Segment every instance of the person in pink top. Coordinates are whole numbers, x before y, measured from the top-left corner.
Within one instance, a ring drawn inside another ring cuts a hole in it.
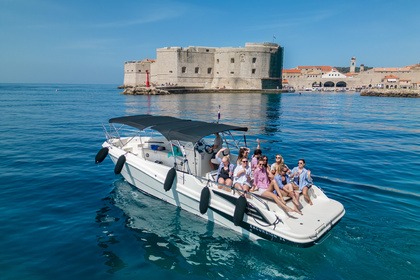
[[[283,198],[274,193],[275,186],[272,184],[270,182],[267,170],[264,165],[265,164],[263,159],[259,159],[257,167],[254,172],[254,177],[253,186],[251,190],[252,191],[264,197],[270,198],[274,200],[276,204],[286,212],[293,212],[302,213],[297,209],[293,209],[287,206]],[[276,185],[277,189],[278,191],[278,187]]]
[[[254,175],[253,185],[251,189],[251,191],[258,191],[259,189],[266,190],[267,190],[270,184],[270,181],[267,173],[267,169],[265,168],[264,167],[264,161],[261,159],[259,159],[258,162],[255,167],[253,175]]]

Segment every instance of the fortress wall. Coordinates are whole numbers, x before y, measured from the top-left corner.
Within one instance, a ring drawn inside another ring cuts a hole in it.
[[[178,53],[178,59],[179,63],[178,72],[178,83],[187,86],[196,86],[209,88],[211,84],[213,78],[214,70],[214,56],[215,48],[201,47],[189,47]]]
[[[127,86],[145,85],[146,77],[146,71],[151,71],[151,66],[152,62],[147,60],[143,61],[131,61],[125,62],[124,67],[124,85]]]
[[[150,74],[150,80],[153,85],[163,85],[172,84],[180,86],[189,86],[211,88],[244,89],[256,89],[275,88],[281,86],[281,73],[283,62],[283,50],[278,44],[270,43],[246,43],[245,47],[231,48],[187,47],[188,48],[175,47],[157,48],[157,60],[149,65]],[[145,76],[137,64],[128,63],[125,67],[124,85],[140,85],[144,84]]]
[[[268,78],[275,72],[281,73],[281,65],[277,71],[272,71],[272,66],[278,67],[279,63],[276,61],[273,65],[273,54],[275,54],[274,58],[277,58],[277,55],[281,49],[277,44],[271,44],[267,45],[263,43],[247,43],[245,48],[220,48],[216,50],[215,57],[215,73],[212,85],[213,88],[244,89],[259,89],[263,88],[262,79]],[[276,78],[280,80],[280,76]],[[280,57],[282,54],[280,51]]]
[[[152,70],[153,70],[151,80],[153,84],[159,85],[167,83],[177,84],[177,74],[178,64],[177,53],[183,48],[177,47],[168,47],[164,48],[157,49],[157,57],[156,62]]]
[[[157,50],[157,61],[156,68],[153,68],[154,72],[153,77],[155,82],[160,85],[168,83],[186,86],[205,86],[207,83],[209,86],[213,77],[214,65],[214,48],[198,47],[178,48],[163,48]]]

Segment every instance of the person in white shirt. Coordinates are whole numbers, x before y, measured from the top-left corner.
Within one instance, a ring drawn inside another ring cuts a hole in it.
[[[248,159],[246,158],[242,158],[241,161],[241,165],[238,165],[235,169],[233,174],[234,178],[233,183],[235,188],[241,189],[245,191],[249,191],[251,186],[251,169],[248,164]]]

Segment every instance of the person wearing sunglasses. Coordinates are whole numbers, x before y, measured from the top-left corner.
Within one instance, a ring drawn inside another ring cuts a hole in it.
[[[287,213],[288,212],[294,212],[302,214],[295,203],[295,210],[287,206],[283,198],[281,191],[279,187],[274,180],[270,183],[268,173],[269,173],[267,169],[264,165],[264,159],[259,159],[257,167],[254,171],[253,187],[250,191],[255,193],[264,197],[273,199],[276,204]],[[290,187],[293,191],[293,187],[289,184]]]
[[[243,157],[240,162],[240,165],[237,166],[234,171],[234,178],[233,183],[235,188],[241,189],[245,191],[249,191],[251,186],[251,169],[248,164],[248,159],[245,157]]]
[[[218,188],[220,189],[224,188],[223,189],[227,191],[231,191],[232,182],[233,176],[234,166],[231,162],[230,164],[230,159],[229,155],[223,156],[223,158],[220,158],[220,156],[224,151],[228,150],[227,148],[223,148],[218,151],[218,152],[216,156],[217,161],[218,159],[219,165],[217,173],[216,180],[219,183]]]
[[[298,162],[298,166],[293,168],[290,172],[289,175],[292,180],[295,189],[299,189],[302,193],[306,202],[311,205],[313,204],[309,196],[308,192],[313,183],[313,180],[311,176],[311,171],[306,169],[305,167],[306,163],[304,159],[299,159]]]
[[[287,166],[283,165],[284,166],[279,166],[274,177],[272,184],[274,184],[274,188],[279,195],[280,196],[288,196],[291,198],[294,205],[294,211],[300,214],[302,214],[300,210],[299,209],[299,196],[294,190],[294,188],[289,177],[287,173],[289,170]]]
[[[250,149],[246,147],[241,147],[239,150],[239,151],[237,159],[237,164],[235,165],[240,166],[241,166],[242,159],[247,159],[250,151]]]
[[[277,169],[283,167],[281,166],[285,165],[283,157],[279,154],[278,153],[275,157],[275,161],[271,166],[271,173],[274,175],[278,174],[276,172]]]

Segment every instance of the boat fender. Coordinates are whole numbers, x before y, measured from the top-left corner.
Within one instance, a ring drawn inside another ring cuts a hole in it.
[[[246,196],[241,196],[237,199],[236,203],[235,208],[233,219],[233,221],[235,226],[239,226],[242,223],[244,215],[247,205],[247,201],[245,197]]]
[[[169,191],[171,188],[174,181],[176,175],[176,171],[175,168],[171,168],[168,172],[164,183],[164,189],[165,191]]]
[[[122,169],[123,168],[126,161],[126,159],[125,155],[121,155],[118,159],[114,169],[114,173],[116,174],[120,174]]]
[[[100,149],[96,155],[95,158],[95,162],[96,164],[100,163],[105,159],[108,154],[109,151],[107,147],[103,147],[105,148]]]
[[[208,187],[204,187],[201,192],[199,208],[201,214],[205,214],[207,212],[209,204],[210,196],[210,191]]]

